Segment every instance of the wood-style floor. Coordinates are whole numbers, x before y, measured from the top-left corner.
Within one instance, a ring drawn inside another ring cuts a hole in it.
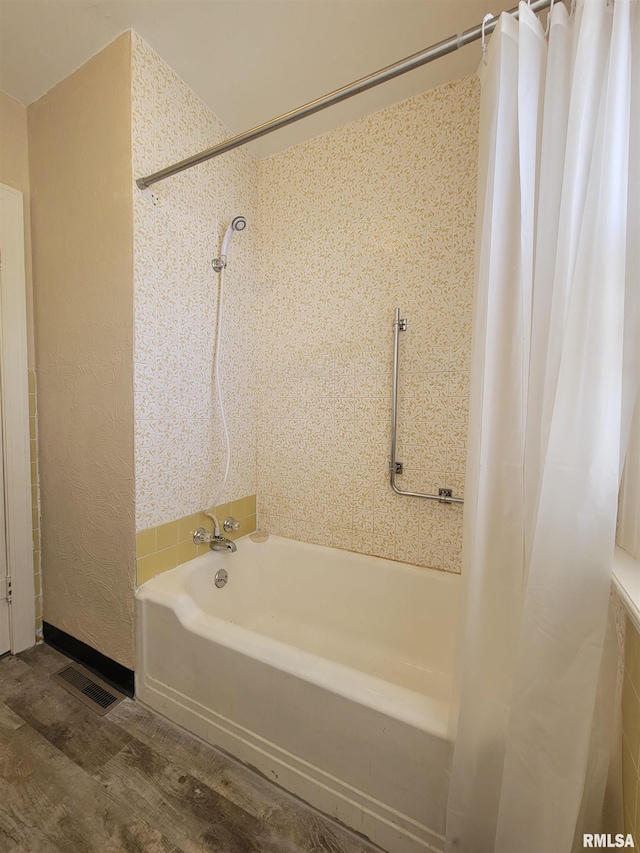
[[[128,699],[101,718],[48,678],[68,660],[44,644],[18,656],[0,658],[0,853],[118,853],[161,853],[214,851],[222,853],[371,853],[376,849],[288,795],[258,775]]]

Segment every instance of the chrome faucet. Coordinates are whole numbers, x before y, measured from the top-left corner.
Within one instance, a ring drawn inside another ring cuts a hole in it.
[[[212,550],[227,550],[232,553],[236,551],[237,547],[233,541],[228,539],[222,535],[215,535],[215,530],[210,546]],[[230,516],[223,522],[223,528],[225,532],[235,532],[239,530],[241,526],[240,522],[239,522]]]
[[[210,542],[210,546],[211,550],[226,550],[233,554],[237,549],[236,543],[223,536],[216,536],[214,535]]]
[[[209,543],[211,550],[225,550],[231,553],[236,552],[237,548],[236,543],[221,535],[216,536],[214,531],[208,531],[203,528],[198,528],[193,535],[193,540],[194,544],[198,544]]]

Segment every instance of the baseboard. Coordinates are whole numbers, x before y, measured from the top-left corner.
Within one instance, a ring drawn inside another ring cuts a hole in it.
[[[47,622],[43,622],[43,636],[46,643],[72,659],[85,666],[105,681],[129,697],[133,697],[135,692],[135,677],[134,672],[67,633]]]
[[[222,749],[322,812],[360,833],[385,850],[395,853],[441,853],[444,848],[444,837],[437,832],[382,803],[281,748],[257,734],[237,725],[160,681],[147,676],[138,679],[136,698],[143,704],[166,717],[212,745]]]

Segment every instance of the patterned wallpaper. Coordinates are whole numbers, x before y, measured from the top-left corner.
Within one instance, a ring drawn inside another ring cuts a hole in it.
[[[232,473],[221,503],[258,492],[258,523],[274,533],[452,571],[460,570],[462,508],[395,496],[388,485],[392,318],[396,304],[409,327],[401,336],[399,457],[406,469],[399,482],[403,489],[435,491],[442,485],[463,493],[469,381],[479,89],[476,78],[467,78],[399,104],[259,162],[244,148],[134,194],[135,238],[136,529],[154,528],[213,504],[224,463],[224,443],[212,379],[218,277],[209,268],[226,225],[235,214],[248,217],[248,230],[234,236],[226,279],[225,316],[221,369],[232,439]],[[157,55],[133,33],[132,111],[134,175],[146,174],[223,139],[230,132]]]
[[[258,521],[272,533],[456,572],[460,570],[462,507],[395,496],[388,485],[393,310],[398,305],[409,329],[401,334],[398,457],[406,466],[399,487],[419,492],[449,487],[462,497],[465,469],[474,252],[479,85],[476,78],[467,78],[410,99],[261,161],[259,200],[260,313],[258,472]]]
[[[257,317],[254,307],[257,177],[257,161],[245,148],[164,181],[143,192],[134,189],[136,528],[140,530],[160,525],[211,506],[215,501],[224,465],[224,441],[219,412],[213,390],[213,355],[219,276],[212,271],[210,261],[219,254],[220,239],[230,220],[239,213],[248,217],[247,231],[234,236],[226,278],[221,373],[232,444],[232,462],[228,485],[218,504],[255,493],[255,406],[253,345]],[[230,132],[141,38],[132,33],[132,120],[134,177],[147,174],[226,138]]]

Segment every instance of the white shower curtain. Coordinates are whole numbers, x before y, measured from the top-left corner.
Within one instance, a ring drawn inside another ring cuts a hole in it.
[[[608,766],[614,695],[605,644],[620,475],[638,383],[638,249],[640,237],[638,218],[638,116],[640,60],[640,0],[580,0],[572,16],[559,1],[554,6],[548,44],[541,24],[523,1],[518,21],[504,13],[491,39],[482,77],[476,296],[464,532],[463,583],[465,602],[460,642],[459,713],[447,819],[447,850],[468,853],[565,853],[582,848],[581,830],[598,832]]]

